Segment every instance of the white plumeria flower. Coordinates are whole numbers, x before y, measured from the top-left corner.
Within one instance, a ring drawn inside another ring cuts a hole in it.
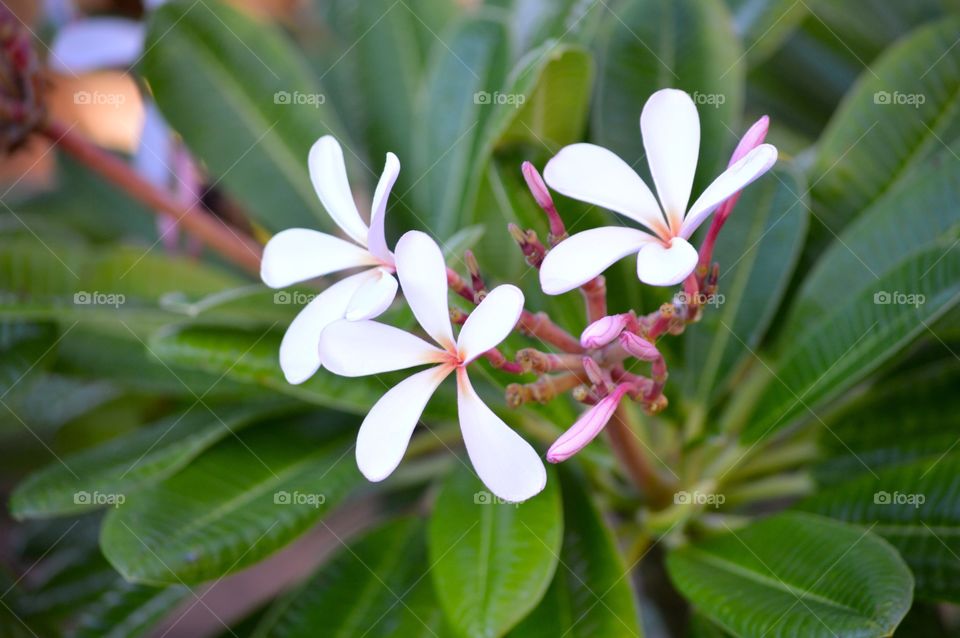
[[[350,190],[341,145],[331,136],[323,136],[311,148],[308,161],[311,180],[322,203],[333,220],[353,242],[314,230],[298,228],[285,230],[275,235],[265,247],[261,265],[261,279],[271,288],[281,288],[335,272],[360,267],[366,270],[340,280],[315,297],[292,321],[280,345],[280,364],[288,383],[299,384],[310,378],[323,365],[318,346],[321,333],[329,324],[344,318],[353,321],[373,318],[383,313],[394,300],[398,284],[393,275],[396,271],[394,256],[386,246],[384,221],[388,197],[400,170],[399,159],[392,153],[387,153],[385,166],[373,197],[369,229],[361,218]]]
[[[545,487],[546,469],[534,448],[506,424],[478,397],[467,376],[467,366],[507,337],[519,319],[525,301],[522,292],[513,285],[502,285],[492,290],[470,315],[455,341],[448,310],[446,269],[441,250],[431,238],[418,231],[407,232],[395,247],[398,274],[405,298],[421,326],[440,347],[402,330],[373,321],[338,321],[325,329],[320,340],[320,353],[329,371],[352,378],[429,364],[433,367],[416,373],[389,390],[373,407],[360,427],[355,454],[360,470],[370,481],[382,481],[398,466],[428,400],[446,377],[456,371],[459,420],[468,455],[480,479],[497,496],[513,503],[529,499]]]
[[[699,253],[687,240],[721,203],[768,171],[777,160],[777,148],[768,144],[759,145],[714,180],[694,203],[688,208],[699,153],[700,127],[696,106],[688,93],[674,89],[664,89],[653,94],[643,108],[640,123],[644,146],[659,198],[659,203],[642,179],[628,164],[611,151],[595,145],[582,143],[567,146],[548,162],[544,171],[544,179],[549,186],[564,195],[611,210],[643,225],[652,233],[626,227],[602,227],[572,235],[549,252],[540,269],[541,285],[545,293],[555,295],[569,291],[596,277],[616,261],[632,253],[638,253],[637,273],[640,280],[650,285],[669,286],[682,282],[696,267]]]

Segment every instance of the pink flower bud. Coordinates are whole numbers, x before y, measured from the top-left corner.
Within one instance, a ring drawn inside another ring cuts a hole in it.
[[[553,200],[545,183],[539,173],[531,162],[525,161],[522,165],[522,173],[529,189],[540,207],[545,209],[554,207]]]
[[[568,459],[584,448],[588,444],[600,433],[610,420],[623,397],[630,388],[629,384],[621,384],[610,394],[584,413],[564,434],[559,437],[549,449],[546,456],[547,460],[552,463],[558,463]]]
[[[625,315],[610,315],[602,318],[590,324],[582,333],[580,338],[580,342],[583,347],[589,349],[602,347],[610,343],[622,333],[626,326],[627,320]]]
[[[736,147],[728,165],[731,166],[745,156],[756,147],[763,143],[769,128],[769,117],[764,115],[748,129]]]
[[[654,344],[632,333],[626,332],[621,334],[619,338],[621,346],[632,356],[643,361],[654,361],[662,357]]]

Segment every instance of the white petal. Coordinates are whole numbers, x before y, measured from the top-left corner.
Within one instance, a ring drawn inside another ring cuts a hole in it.
[[[279,288],[337,271],[355,267],[374,265],[378,262],[368,251],[347,241],[321,232],[308,229],[295,228],[282,231],[271,238],[265,246],[261,264],[261,279],[270,287]]]
[[[373,198],[371,214],[371,222],[368,237],[368,247],[371,253],[387,263],[393,263],[393,258],[387,246],[385,236],[385,217],[388,198],[392,188],[399,174],[400,166],[398,158],[392,153],[387,153],[385,165],[379,181]]]
[[[371,278],[371,273],[363,272],[344,279],[332,285],[318,295],[297,315],[288,328],[281,343],[279,355],[281,368],[288,382],[292,384],[300,384],[310,378],[321,367],[321,359],[318,351],[321,333],[332,322],[342,319],[348,303],[358,289]]]
[[[689,200],[697,164],[700,142],[700,125],[696,107],[691,97],[684,91],[673,89],[665,89],[656,92],[649,98],[642,111],[640,122],[644,146],[652,176],[655,182],[661,204],[674,231],[678,230]]]
[[[164,189],[170,189],[174,160],[174,146],[172,133],[156,106],[151,102],[146,102],[144,112],[144,121],[137,149],[133,159],[133,164],[136,171],[154,186]]]
[[[108,68],[125,67],[132,65],[141,56],[146,30],[141,22],[119,18],[102,17],[85,19],[65,25],[58,33],[52,45],[49,63],[53,70],[75,74]]]
[[[324,329],[319,342],[320,357],[325,367],[335,374],[348,377],[357,377],[404,369],[425,364],[445,362],[448,357],[446,353],[416,336],[392,326],[372,321],[344,321],[335,321]]]
[[[389,307],[395,298],[398,286],[397,281],[391,273],[383,268],[374,269],[375,276],[364,284],[355,294],[348,305],[345,315],[346,320],[355,321],[374,318],[380,315]]]
[[[541,266],[540,275],[541,287],[546,294],[555,295],[569,291],[596,277],[612,264],[627,255],[638,251],[644,244],[657,241],[654,237],[642,231],[624,227],[604,227],[585,231],[571,236],[549,251]]]
[[[438,245],[425,233],[418,231],[409,231],[401,237],[396,246],[395,257],[397,272],[406,300],[421,326],[433,339],[445,349],[452,350],[454,346],[453,334],[449,318],[448,289],[445,261]]]
[[[682,282],[696,267],[699,257],[696,249],[683,238],[676,237],[671,240],[671,245],[668,249],[658,242],[649,244],[642,249],[638,255],[637,270],[639,279],[647,284],[655,286],[671,286]]]
[[[463,437],[470,460],[481,481],[498,497],[511,502],[522,502],[542,491],[546,483],[546,473],[544,465],[535,449],[496,415],[478,396],[471,385],[464,368],[458,368],[458,414]]]
[[[768,171],[777,161],[778,153],[776,148],[768,143],[757,147],[731,166],[712,182],[692,206],[686,217],[679,233],[681,237],[689,238],[710,214],[722,203],[731,196],[748,185]]]
[[[335,138],[329,135],[321,138],[311,148],[308,161],[310,176],[319,199],[335,223],[349,236],[361,245],[366,246],[368,231],[357,210],[348,181],[342,148]]]
[[[524,302],[524,297],[520,289],[512,285],[501,285],[491,291],[470,314],[459,334],[457,348],[465,363],[468,363],[499,344],[510,334],[520,317]]]
[[[657,232],[665,227],[659,205],[642,178],[623,160],[612,152],[602,147],[584,142],[563,147],[546,165],[543,175],[545,181],[550,187],[566,196],[611,210],[626,216]]]
[[[451,366],[438,366],[414,374],[392,388],[377,401],[364,420],[359,430],[356,447],[356,457],[359,469],[368,480],[375,482],[381,481],[388,477],[398,466],[407,448],[409,441],[427,403],[438,386],[452,371]]]

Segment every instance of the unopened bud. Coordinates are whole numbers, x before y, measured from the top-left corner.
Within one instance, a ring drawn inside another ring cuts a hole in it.
[[[545,209],[554,207],[554,203],[547,187],[540,174],[531,162],[525,161],[522,165],[522,174],[531,193],[540,207]]]
[[[654,361],[662,357],[655,345],[633,333],[625,332],[619,335],[620,343],[624,350],[634,357],[643,361]]]
[[[626,316],[618,314],[604,317],[590,324],[582,333],[580,337],[580,342],[583,347],[589,349],[602,347],[612,342],[622,333],[626,326],[627,322]]]
[[[549,462],[556,463],[566,460],[581,450],[595,438],[600,433],[610,420],[623,397],[629,388],[628,384],[621,384],[610,394],[584,413],[549,449],[546,456]]]
[[[528,187],[537,203],[547,215],[549,224],[549,234],[548,239],[551,246],[555,245],[567,237],[565,226],[557,211],[555,204],[543,179],[531,162],[525,161],[522,165],[522,172]]]

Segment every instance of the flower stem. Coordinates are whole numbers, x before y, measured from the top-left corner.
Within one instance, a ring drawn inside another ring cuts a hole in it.
[[[661,509],[670,503],[672,494],[659,475],[651,466],[645,452],[642,448],[638,437],[629,425],[629,417],[622,403],[617,409],[605,429],[617,458],[642,494],[646,496],[652,508],[656,510]]]
[[[604,276],[600,275],[583,285],[581,289],[583,295],[586,303],[587,315],[587,323],[591,324],[607,315],[607,293]]]
[[[250,273],[259,275],[262,246],[254,240],[236,233],[223,222],[199,209],[194,205],[186,206],[176,201],[173,196],[155,187],[139,175],[126,163],[101,149],[59,122],[49,121],[39,131],[56,145],[110,182],[157,213],[171,218],[213,250]]]

